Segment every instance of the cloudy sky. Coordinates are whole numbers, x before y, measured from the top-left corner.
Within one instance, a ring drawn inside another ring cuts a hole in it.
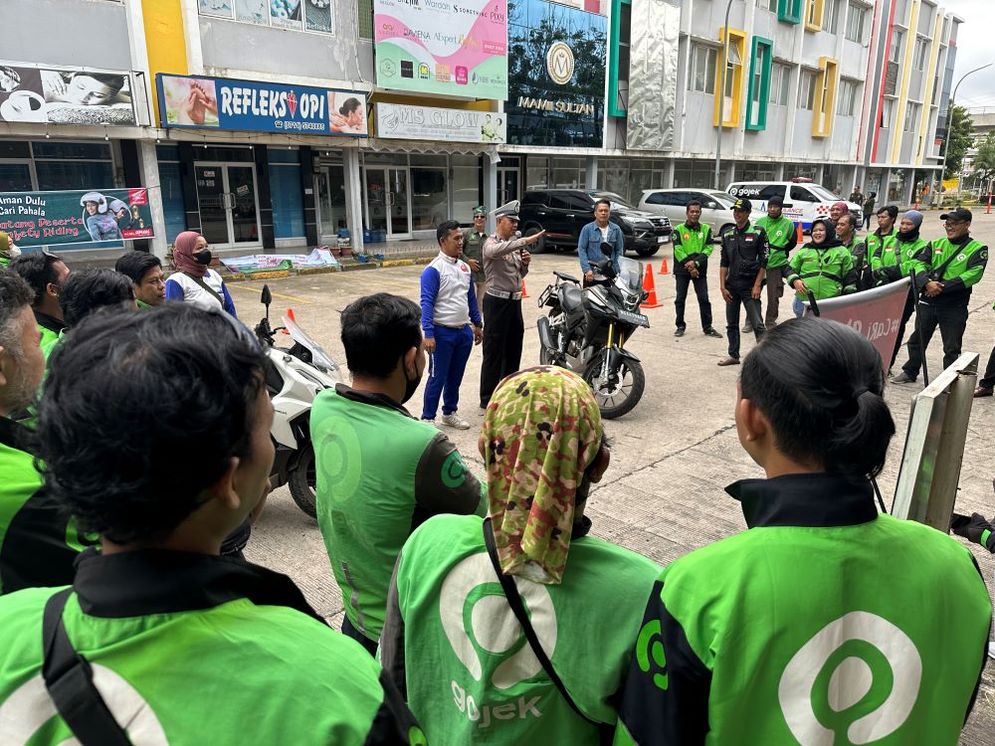
[[[960,27],[958,32],[956,66],[953,84],[966,72],[989,62],[995,62],[995,45],[992,44],[990,19],[993,8],[993,0],[940,0],[941,6],[963,18],[965,22]],[[967,78],[958,90],[957,103],[969,107],[984,106],[995,107],[995,64],[992,67],[974,74]]]

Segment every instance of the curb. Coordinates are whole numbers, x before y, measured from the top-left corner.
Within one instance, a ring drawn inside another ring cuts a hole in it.
[[[222,278],[227,282],[243,282],[257,280],[263,280],[284,279],[297,276],[311,276],[344,272],[361,271],[421,265],[429,263],[435,255],[364,262],[351,261],[347,263],[343,263],[336,267],[320,267],[283,270],[274,270],[245,273],[221,273]]]

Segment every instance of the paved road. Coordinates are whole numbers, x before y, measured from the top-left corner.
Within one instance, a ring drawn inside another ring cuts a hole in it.
[[[686,552],[746,528],[737,504],[724,494],[724,486],[738,479],[762,475],[738,444],[732,417],[738,368],[718,368],[715,363],[726,355],[725,340],[703,337],[697,325],[697,310],[692,297],[688,307],[688,335],[674,338],[673,277],[654,275],[663,307],[647,311],[653,326],[636,334],[629,346],[644,361],[647,377],[646,395],[633,412],[606,425],[614,444],[611,466],[602,483],[593,490],[587,507],[597,535],[631,548],[665,564]],[[297,510],[285,488],[274,492],[247,549],[250,559],[288,573],[300,585],[313,605],[336,624],[341,620],[342,602],[331,575],[317,525]],[[296,278],[271,282],[276,308],[293,306],[298,322],[344,364],[344,355],[339,339],[339,312],[353,299],[380,290],[417,299],[419,266],[390,269]],[[995,435],[995,399],[977,400],[971,419],[958,504],[959,511],[995,513],[991,459]],[[538,364],[536,299],[555,269],[576,271],[576,257],[568,255],[536,256],[527,284],[530,297],[524,304],[526,332],[522,365]],[[995,268],[974,291],[964,349],[981,353],[983,368],[995,337],[995,316],[990,305],[995,294]],[[481,355],[475,347],[461,390],[465,404],[461,413],[475,425],[469,432],[449,432],[473,470],[483,473],[477,446],[477,395]],[[900,434],[893,440],[889,462],[879,481],[886,498],[893,493],[912,395],[918,387],[889,385],[887,394]],[[961,743],[995,745],[995,683],[989,671]],[[230,286],[241,317],[255,323],[262,309],[258,304],[259,283],[241,283]],[[711,269],[710,287],[717,328],[722,329],[725,311],[718,294],[717,261]],[[977,216],[974,234],[990,244],[995,243],[995,216]],[[987,580],[994,578],[995,562],[986,551],[972,547]],[[930,238],[942,235],[937,213],[928,213],[924,236]],[[930,348],[929,363],[932,371],[940,370],[942,352],[938,337]],[[412,412],[420,413],[422,391],[408,404]],[[781,319],[790,317],[790,298],[782,298]],[[744,339],[744,355],[754,342]]]

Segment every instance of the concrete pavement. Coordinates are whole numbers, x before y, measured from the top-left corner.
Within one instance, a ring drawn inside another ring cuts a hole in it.
[[[640,330],[627,346],[644,362],[647,379],[645,397],[629,415],[605,424],[613,443],[611,467],[587,503],[596,534],[640,552],[664,564],[689,551],[746,528],[738,506],[722,489],[736,479],[763,476],[738,444],[733,418],[738,367],[718,368],[715,363],[726,355],[726,340],[702,336],[693,292],[688,300],[686,337],[674,338],[674,277],[654,275],[662,308],[648,310],[652,328]],[[275,491],[246,551],[251,559],[291,575],[318,611],[339,624],[342,607],[317,526],[296,508],[285,489]],[[339,311],[357,297],[381,290],[417,299],[420,267],[400,267],[367,272],[290,278],[269,283],[274,297],[273,311],[293,306],[298,323],[321,343],[344,366],[344,355],[339,339]],[[976,400],[971,419],[957,510],[995,515],[991,455],[995,439],[995,399]],[[542,255],[535,257],[527,283],[529,298],[523,302],[526,330],[522,366],[538,365],[539,355],[535,324],[539,311],[535,302],[555,270],[578,271],[574,255]],[[995,339],[995,316],[990,305],[995,294],[995,268],[991,268],[972,296],[964,350],[980,353],[982,369]],[[480,350],[474,348],[463,384],[461,414],[474,425],[468,432],[446,430],[478,476],[484,471],[477,447]],[[893,495],[912,397],[921,387],[888,385],[886,395],[898,427],[887,466],[879,481],[887,503]],[[995,745],[995,682],[988,672],[961,743]],[[230,286],[241,319],[254,324],[263,312],[258,302],[261,283],[247,282]],[[724,332],[724,307],[718,292],[718,260],[708,269],[715,327]],[[990,244],[995,242],[995,216],[976,215],[973,234]],[[995,572],[995,561],[987,551],[971,546],[988,582]],[[928,239],[943,235],[937,212],[929,212],[922,233]],[[942,352],[938,333],[929,349],[930,370],[940,371]],[[416,415],[420,414],[424,385],[407,406]],[[781,301],[780,319],[791,318],[790,292]],[[754,346],[752,335],[743,335],[743,355]],[[661,253],[653,259],[654,273],[659,269]],[[672,267],[669,244],[665,250]]]

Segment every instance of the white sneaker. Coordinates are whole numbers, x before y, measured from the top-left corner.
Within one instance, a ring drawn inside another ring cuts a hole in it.
[[[470,423],[459,417],[457,413],[453,413],[448,415],[444,414],[441,418],[442,424],[460,430],[466,430],[470,429]]]

